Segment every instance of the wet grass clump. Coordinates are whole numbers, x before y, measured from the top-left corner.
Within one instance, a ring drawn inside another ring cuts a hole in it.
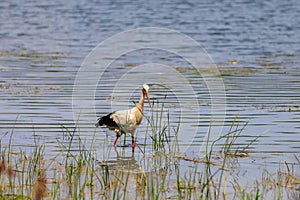
[[[205,151],[199,153],[198,158],[180,154],[176,138],[179,128],[171,126],[167,117],[160,121],[161,115],[155,115],[149,118],[149,136],[152,140],[151,147],[152,154],[147,155],[154,167],[150,169],[141,166],[139,162],[135,160],[135,154],[130,151],[131,156],[123,155],[122,151],[126,151],[126,147],[119,147],[115,150],[120,154],[114,161],[106,162],[97,160],[92,150],[85,147],[76,128],[72,130],[63,127],[64,136],[62,140],[57,140],[60,150],[55,156],[45,153],[46,144],[41,142],[38,137],[34,137],[34,144],[30,151],[14,150],[12,144],[5,146],[0,143],[1,156],[0,163],[0,199],[133,199],[209,199],[213,200],[240,199],[247,200],[272,199],[277,200],[289,198],[294,199],[299,199],[300,191],[300,178],[296,170],[300,165],[299,158],[295,156],[295,163],[282,162],[276,172],[269,172],[266,167],[261,173],[261,177],[252,181],[243,182],[244,177],[237,176],[236,172],[239,171],[239,162],[252,156],[248,148],[257,141],[257,137],[245,145],[237,145],[237,141],[248,124],[239,125],[235,120],[228,132],[207,146]]]

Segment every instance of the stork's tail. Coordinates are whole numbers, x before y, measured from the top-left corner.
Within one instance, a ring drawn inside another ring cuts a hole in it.
[[[102,118],[104,118],[102,117],[100,118],[98,118],[97,123],[95,123],[96,128],[98,128],[100,126],[104,125],[103,120]]]
[[[98,120],[96,124],[94,125],[97,127],[105,125],[112,126],[117,126],[117,124],[113,121],[114,120],[110,118],[110,115],[114,114],[112,113],[109,114],[100,118],[98,118]]]

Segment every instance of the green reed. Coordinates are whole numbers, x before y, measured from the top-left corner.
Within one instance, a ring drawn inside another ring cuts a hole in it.
[[[13,135],[3,134],[0,141],[0,199],[121,199],[209,199],[213,200],[224,199],[239,199],[248,200],[273,199],[279,200],[285,198],[284,193],[297,199],[300,191],[300,179],[296,172],[300,165],[299,158],[295,156],[296,162],[292,164],[282,163],[276,173],[271,173],[266,170],[263,171],[260,179],[247,186],[240,184],[239,179],[231,174],[235,172],[231,168],[232,163],[251,156],[251,152],[246,150],[258,139],[250,140],[248,144],[238,145],[237,141],[242,136],[247,124],[239,124],[236,117],[227,133],[223,135],[209,145],[209,136],[206,142],[207,147],[203,155],[191,158],[178,152],[178,143],[177,138],[179,126],[173,127],[163,104],[157,104],[155,108],[157,112],[148,118],[152,150],[153,154],[149,157],[155,167],[150,170],[140,168],[138,163],[130,164],[131,160],[117,160],[113,163],[120,163],[120,168],[114,167],[106,163],[102,164],[95,159],[92,148],[87,150],[76,127],[71,129],[63,127],[63,139],[57,141],[60,151],[52,158],[44,152],[48,145],[39,137],[34,135],[32,148],[26,152],[13,146]],[[9,137],[9,145],[3,145],[3,137]],[[135,156],[133,152],[132,160]]]

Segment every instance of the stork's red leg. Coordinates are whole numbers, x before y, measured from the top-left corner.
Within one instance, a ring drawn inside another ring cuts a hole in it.
[[[134,151],[135,146],[134,141],[134,137],[132,133],[132,151]]]
[[[113,146],[115,146],[118,140],[119,136],[117,136],[113,144]]]

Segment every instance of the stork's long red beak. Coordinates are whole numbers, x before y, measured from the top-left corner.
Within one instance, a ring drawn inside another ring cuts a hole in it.
[[[147,90],[146,93],[145,93],[150,107],[152,107],[150,100],[149,94]]]

